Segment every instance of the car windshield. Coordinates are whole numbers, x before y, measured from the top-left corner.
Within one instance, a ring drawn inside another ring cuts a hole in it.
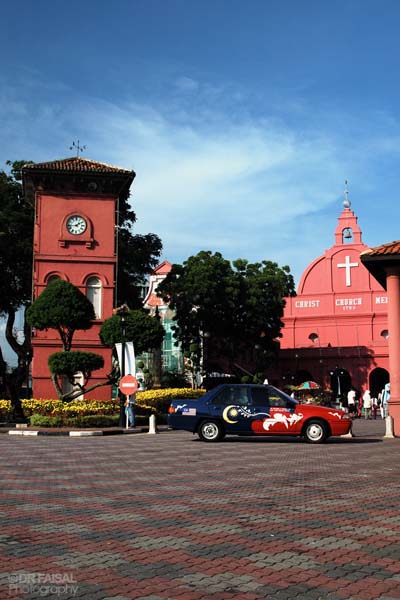
[[[271,397],[275,396],[286,400],[286,401],[290,402],[295,405],[299,404],[298,400],[290,396],[281,390],[275,387],[275,386],[271,385],[267,386],[269,390],[269,396]]]

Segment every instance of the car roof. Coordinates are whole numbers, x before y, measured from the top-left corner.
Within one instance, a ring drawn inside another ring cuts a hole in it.
[[[223,383],[213,388],[207,392],[208,394],[211,392],[215,392],[226,387],[243,387],[252,389],[255,388],[264,388],[273,389],[278,391],[283,394],[295,404],[299,404],[299,401],[297,399],[293,398],[286,392],[275,386],[269,384],[239,383]]]

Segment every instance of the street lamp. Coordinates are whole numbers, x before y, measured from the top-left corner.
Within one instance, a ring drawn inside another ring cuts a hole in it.
[[[121,313],[121,325],[122,347],[122,357],[121,374],[122,378],[125,374],[125,355],[126,333],[126,327],[125,312]]]
[[[330,371],[330,374],[331,378],[335,378],[336,380],[336,401],[340,406],[342,403],[342,393],[341,376],[345,375],[344,374],[344,371],[338,367],[334,368],[336,369]]]
[[[121,311],[121,344],[122,342],[121,350],[122,354],[121,358],[120,379],[125,375],[125,355],[126,333],[126,328],[125,311]],[[125,412],[125,401],[124,394],[120,391],[120,407],[119,426],[124,427],[126,419]]]
[[[210,333],[207,331],[202,331],[202,362],[203,376],[203,380],[207,381],[207,377],[208,367],[207,363],[208,361],[207,350],[208,352],[207,343],[207,342],[210,337]]]

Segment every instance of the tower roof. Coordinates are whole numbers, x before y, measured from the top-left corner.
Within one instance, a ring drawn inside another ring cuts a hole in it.
[[[128,175],[129,174],[133,175],[132,180],[135,176],[134,171],[114,166],[104,163],[80,157],[70,157],[72,158],[59,159],[41,163],[35,163],[24,165],[23,170],[31,173],[37,171],[57,172],[66,173],[70,172],[79,173],[96,173],[100,174],[107,173],[124,174]]]
[[[112,194],[117,197],[126,199],[129,195],[129,189],[135,177],[134,171],[77,156],[40,163],[25,164],[22,169],[25,196],[34,196],[35,191],[45,191],[51,193],[78,193],[102,195]]]

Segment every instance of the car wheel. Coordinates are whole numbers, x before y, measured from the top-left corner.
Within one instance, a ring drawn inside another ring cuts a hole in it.
[[[305,438],[308,443],[321,443],[325,441],[328,436],[326,427],[322,421],[316,420],[312,420],[307,423],[305,428],[303,434]]]
[[[219,441],[223,438],[225,434],[223,428],[221,424],[215,421],[203,421],[200,425],[198,430],[198,434],[201,440],[208,442],[215,442]]]

